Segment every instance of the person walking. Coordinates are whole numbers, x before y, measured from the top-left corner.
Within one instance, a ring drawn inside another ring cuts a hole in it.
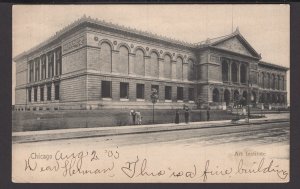
[[[189,109],[187,106],[185,109],[185,123],[188,124],[189,122]]]
[[[178,124],[179,124],[179,113],[178,109],[176,109],[175,116],[175,123]]]
[[[142,116],[140,112],[136,112],[136,116],[137,124],[140,125],[142,124]]]
[[[130,113],[131,118],[132,116],[132,121],[133,125],[135,125],[136,115],[136,114],[135,110],[131,110]]]
[[[207,111],[207,121],[211,120],[210,119],[210,110],[209,112],[210,108],[208,108]]]

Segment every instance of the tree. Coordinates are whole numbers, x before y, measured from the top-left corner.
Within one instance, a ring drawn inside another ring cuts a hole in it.
[[[154,123],[154,105],[157,101],[159,97],[158,95],[158,91],[154,88],[152,88],[151,95],[150,95],[152,103],[153,103],[153,125]]]

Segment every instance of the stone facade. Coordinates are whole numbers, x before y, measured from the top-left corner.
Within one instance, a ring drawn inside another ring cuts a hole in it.
[[[234,100],[237,95],[250,96],[252,106],[260,103],[280,106],[286,104],[286,74],[287,68],[260,61],[260,55],[251,47],[238,30],[231,34],[220,38],[206,40],[197,44],[190,44],[127,28],[84,17],[70,25],[45,42],[14,58],[16,65],[16,100],[15,109],[20,110],[84,109],[117,108],[129,108],[133,107],[146,108],[152,108],[150,96],[152,87],[157,87],[159,94],[159,99],[156,105],[157,108],[178,108],[185,104],[195,106],[194,101],[199,98],[204,99],[213,109],[234,104]]]

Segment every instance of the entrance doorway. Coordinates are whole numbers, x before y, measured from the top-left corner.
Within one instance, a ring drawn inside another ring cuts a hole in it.
[[[226,104],[226,106],[228,106],[230,102],[230,93],[228,89],[227,88],[224,92],[224,100]]]

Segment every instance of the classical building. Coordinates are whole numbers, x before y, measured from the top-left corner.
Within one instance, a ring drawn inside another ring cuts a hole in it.
[[[157,108],[169,108],[180,107],[184,104],[195,105],[194,100],[200,98],[209,104],[212,108],[217,108],[232,105],[238,97],[248,99],[251,105],[264,104],[272,104],[272,106],[285,106],[287,97],[286,86],[286,72],[288,68],[261,61],[261,56],[255,51],[238,30],[228,35],[193,44],[187,43],[109,23],[84,16],[60,31],[46,41],[14,58],[16,69],[15,109],[23,110],[90,109],[113,108],[128,108],[132,107],[145,108],[150,108],[152,104],[150,99],[151,89],[156,88],[159,94],[159,99],[156,105]]]

